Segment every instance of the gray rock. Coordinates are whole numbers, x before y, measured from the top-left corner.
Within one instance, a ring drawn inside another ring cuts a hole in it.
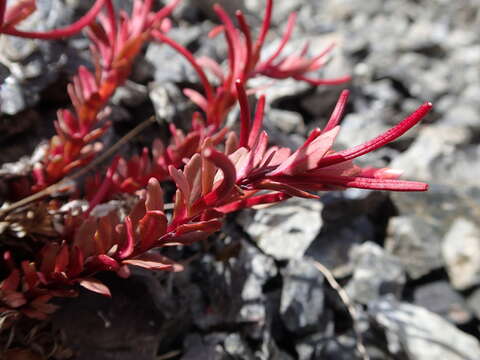
[[[307,93],[300,99],[302,108],[304,110],[310,115],[314,117],[315,120],[319,122],[318,126],[321,128],[326,124],[338,100],[342,87],[338,85],[338,92],[336,87],[317,87],[313,93]]]
[[[266,332],[264,336],[263,341],[259,350],[255,351],[254,356],[254,360],[268,360],[272,359],[285,360],[293,360],[293,357],[284,351],[281,350],[273,338],[270,332]]]
[[[298,81],[290,78],[278,81],[273,80],[265,76],[257,76],[249,81],[249,86],[252,88],[262,89],[262,94],[265,94],[267,105],[273,107],[277,107],[277,104],[282,100],[288,98],[301,98],[311,88],[307,83]]]
[[[480,131],[480,123],[478,120],[480,117],[480,110],[473,105],[465,104],[456,104],[448,109],[442,121],[444,123],[448,125],[469,128],[475,131]]]
[[[355,218],[349,222],[341,225],[337,224],[333,224],[327,228],[322,230],[319,235],[306,251],[305,255],[309,256],[318,261],[330,269],[336,277],[343,277],[348,275],[353,271],[353,266],[350,261],[349,254],[351,250],[354,246],[362,243],[368,240],[373,240],[374,236],[374,231],[373,226],[366,216]]]
[[[182,55],[172,48],[160,43],[152,42],[148,45],[145,57],[154,67],[154,78],[156,82],[173,82],[178,83],[187,82],[196,84],[200,82],[198,76],[191,65]],[[183,29],[173,29],[169,34],[172,38],[184,47],[188,48],[188,46],[200,36],[201,29],[197,27],[192,27]]]
[[[474,313],[477,319],[480,319],[480,289],[476,289],[468,298],[467,302],[469,307]]]
[[[452,162],[456,155],[456,151],[458,146],[469,142],[472,136],[471,132],[464,128],[445,126],[430,126],[422,129],[418,137],[410,148],[405,152],[396,158],[390,165],[393,168],[403,169],[405,178],[427,181],[434,180],[441,183],[445,182],[450,183],[451,177],[447,176],[439,177],[435,170],[438,163],[444,161]]]
[[[326,315],[323,322],[322,320],[323,327],[322,331],[306,336],[301,339],[297,341],[295,348],[298,354],[299,360],[309,360],[316,359],[322,351],[327,343],[334,335],[335,326],[333,322],[333,312],[329,311],[324,314]]]
[[[193,320],[198,328],[206,330],[227,324],[242,323],[249,323],[248,336],[255,338],[261,336],[263,329],[267,323],[267,299],[263,290],[264,285],[273,277],[277,275],[277,269],[273,259],[263,254],[257,249],[246,242],[242,242],[238,256],[232,257],[226,261],[216,261],[210,256],[203,256],[201,269],[204,273],[198,301],[191,301]],[[225,242],[229,245],[229,238]]]
[[[111,101],[116,104],[131,107],[135,107],[143,104],[148,98],[148,91],[146,86],[127,80],[124,85],[118,88],[112,98]]]
[[[246,231],[256,242],[261,250],[267,254],[277,259],[297,259],[302,257],[307,249],[319,232],[322,226],[322,222],[320,214],[322,207],[321,203],[314,200],[297,198],[299,199],[292,199],[274,206],[256,211],[252,218],[248,218],[247,213],[239,218]]]
[[[287,329],[293,333],[298,335],[307,331],[311,331],[321,327],[321,319],[323,315],[324,307],[323,277],[310,261],[303,259],[301,260],[291,260],[283,272],[283,285],[280,308],[280,315]]]
[[[375,110],[382,110],[386,107],[391,107],[402,101],[401,96],[397,90],[393,86],[393,82],[387,78],[383,80],[375,81],[364,86],[363,93],[371,99],[369,106],[370,109]],[[378,115],[382,115],[377,113],[377,118],[376,122],[382,120]]]
[[[445,261],[448,273],[453,286],[457,289],[463,290],[475,285],[480,284],[480,228],[474,223],[464,218],[458,218],[453,224],[443,240],[442,251],[443,257]]]
[[[452,156],[441,158],[433,164],[432,171],[435,178],[444,179],[443,181],[452,185],[461,184],[464,189],[467,189],[471,187],[478,187],[477,177],[480,176],[480,145],[476,144],[471,145],[462,145]]]
[[[328,339],[323,349],[318,353],[314,359],[337,360],[355,360],[359,359],[356,349],[356,339],[351,335],[341,335],[339,336],[335,336],[334,339]]]
[[[480,352],[480,343],[472,336],[462,332],[446,320],[439,316],[415,305],[399,302],[390,297],[385,297],[369,305],[369,313],[380,326],[385,328],[390,352],[394,354],[405,353],[408,358],[419,360],[476,360]]]
[[[386,251],[400,259],[408,274],[411,278],[416,279],[428,274],[432,271],[441,268],[444,263],[441,254],[442,238],[440,234],[436,233],[430,224],[422,218],[414,215],[408,215],[391,218],[388,227],[388,234],[385,245]]]
[[[224,340],[227,335],[225,334],[216,334],[208,335],[203,337],[198,334],[192,334],[187,336],[185,340],[183,345],[185,352],[181,358],[181,360],[194,360],[198,359],[215,360],[227,360],[229,357],[225,352],[222,345],[222,341]]]
[[[380,120],[382,116],[376,111],[372,111],[362,114],[347,114],[341,124],[341,130],[338,135],[336,141],[336,145],[339,149],[348,148],[361,144],[388,130],[389,126],[383,124]]]
[[[154,106],[157,118],[168,122],[172,122],[179,112],[185,111],[187,104],[185,98],[178,87],[174,84],[170,82],[154,82],[149,85],[149,96]]]
[[[231,16],[234,16],[236,10],[241,10],[245,12],[245,0],[221,0],[217,1],[211,0],[187,0],[186,5],[190,7],[197,7],[207,14],[213,19],[217,20],[219,18],[213,10],[213,6],[217,3],[221,5]]]
[[[387,294],[391,294],[397,298],[400,298],[403,287],[406,281],[405,272],[399,259],[387,253],[379,246],[372,242],[367,242],[361,245],[355,246],[352,250],[350,256],[354,269],[352,278],[347,285],[346,290],[350,297],[357,302],[366,304],[377,299],[381,296]]]
[[[26,102],[23,95],[23,91],[21,85],[13,77],[9,77],[0,87],[0,96],[1,112],[8,115],[14,115],[20,112],[26,108]]]
[[[0,40],[0,63],[9,69],[11,75],[7,80],[8,86],[1,85],[0,100],[2,104],[1,112],[11,115],[16,114],[30,106],[35,105],[39,99],[39,92],[57,79],[60,68],[66,63],[65,45],[54,41],[41,41],[9,36],[2,36]],[[37,9],[32,15],[18,25],[19,29],[34,31],[45,31],[69,24],[74,10],[59,0],[46,0],[36,2]]]
[[[293,133],[302,134],[305,130],[305,125],[302,117],[299,113],[292,111],[281,110],[275,109],[270,109],[268,112],[268,117],[264,123],[266,127],[271,126],[276,128],[285,133]]]
[[[462,296],[452,288],[452,286],[446,281],[437,281],[423,285],[415,289],[414,296],[414,301],[415,305],[425,308],[430,311],[439,315],[456,324],[464,324],[471,320],[472,316],[471,312]]]
[[[443,237],[457,217],[465,217],[473,221],[480,216],[477,203],[478,204],[480,200],[480,191],[477,187],[465,188],[461,188],[457,186],[452,186],[442,185],[432,181],[428,191],[423,193],[391,193],[390,195],[399,211],[400,215],[408,215],[417,217],[425,221],[428,225],[439,237]],[[443,179],[437,179],[434,181],[439,181]]]
[[[255,325],[251,328],[252,335],[258,336],[260,330],[264,327],[267,322],[266,303],[267,300],[263,292],[263,287],[267,281],[277,274],[277,269],[273,259],[264,255],[252,246],[248,246],[243,249],[237,266],[234,268],[233,279],[237,283],[232,283],[234,291],[240,297],[242,304],[236,317],[236,322],[248,322]],[[242,284],[240,279],[244,279]]]
[[[253,355],[250,349],[246,343],[239,334],[235,333],[228,335],[224,342],[224,348],[226,353],[231,356],[242,359],[252,359]]]

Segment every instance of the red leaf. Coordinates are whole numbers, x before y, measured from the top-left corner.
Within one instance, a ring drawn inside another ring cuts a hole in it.
[[[58,253],[56,257],[54,272],[61,273],[61,272],[65,272],[67,267],[69,263],[69,251],[68,247],[65,243]]]
[[[212,220],[205,221],[192,223],[188,224],[184,224],[177,227],[176,231],[176,235],[180,235],[186,233],[196,231],[201,231],[210,234],[219,230],[222,224],[221,220],[216,219],[212,219]]]
[[[163,195],[164,197],[163,191],[157,179],[151,178],[148,183],[147,188],[147,192],[145,204],[146,210],[159,210],[163,212],[164,208]]]
[[[20,283],[20,273],[18,269],[14,269],[7,278],[0,283],[0,290],[5,291],[15,291]]]
[[[166,257],[156,253],[145,253],[133,259],[125,260],[122,262],[125,264],[142,267],[147,269],[154,270],[166,270],[178,272],[183,270],[183,266],[177,263]]]
[[[424,118],[432,108],[432,103],[424,103],[413,113],[397,125],[384,133],[365,143],[352,148],[331,154],[326,156],[320,161],[319,166],[326,166],[353,159],[377,149],[385,145],[398,138]]]
[[[135,244],[135,233],[133,228],[132,221],[128,215],[125,219],[126,230],[125,233],[124,241],[119,248],[116,254],[116,256],[120,259],[124,259],[130,256],[133,252]]]
[[[165,215],[162,211],[148,211],[145,216],[141,219],[139,224],[140,242],[140,247],[141,251],[145,251],[152,247],[159,238],[164,235],[167,229],[167,219]]]
[[[8,292],[3,294],[0,297],[1,301],[11,308],[18,308],[26,304],[28,302],[27,301],[22,293],[18,292]]]
[[[79,285],[93,292],[95,292],[105,296],[111,297],[111,293],[108,287],[104,284],[98,280],[94,278],[82,278],[84,279],[79,279]]]

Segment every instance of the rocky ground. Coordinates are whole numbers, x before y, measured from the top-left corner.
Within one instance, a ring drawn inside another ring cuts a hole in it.
[[[436,360],[480,360],[480,50],[480,2],[476,0],[293,0],[276,2],[274,20],[280,34],[288,14],[298,10],[299,17],[292,48],[309,40],[316,51],[333,41],[338,44],[331,61],[321,75],[328,77],[353,74],[351,102],[338,139],[339,148],[359,144],[393,125],[424,101],[434,102],[434,110],[425,122],[390,146],[362,158],[361,164],[405,169],[405,178],[425,181],[432,185],[427,193],[381,193],[353,189],[323,195],[320,201],[294,199],[269,209],[246,211],[228,218],[223,234],[205,243],[171,251],[191,261],[184,272],[172,274],[138,272],[128,280],[106,278],[114,290],[112,300],[89,293],[67,303],[53,319],[53,330],[61,334],[66,348],[76,352],[76,359],[248,359],[313,360],[321,359]],[[50,134],[55,110],[66,103],[64,85],[79,64],[87,61],[85,42],[80,38],[62,42],[41,42],[2,37],[0,41],[0,95],[2,102],[0,162],[7,163],[31,152],[40,139]],[[113,129],[106,141],[113,141],[154,112],[171,121],[178,120],[193,107],[181,96],[181,88],[198,80],[184,59],[165,46],[151,44],[138,64],[131,81],[116,94],[112,102]],[[285,80],[268,88],[268,130],[276,142],[296,146],[312,128],[324,124],[342,87],[314,87]],[[171,36],[197,53],[223,59],[225,53],[223,40],[205,38],[216,20],[207,9],[208,1],[186,0],[177,11]],[[39,29],[63,25],[89,4],[82,1],[43,0],[31,24]],[[244,7],[252,24],[259,24],[263,1],[224,1],[230,8]],[[340,292],[330,277],[331,273],[345,290]],[[149,142],[152,134],[145,134],[137,142]],[[3,165],[0,174],[12,172],[10,165]],[[329,273],[320,272],[319,263],[329,269]],[[129,0],[117,2],[128,8]]]

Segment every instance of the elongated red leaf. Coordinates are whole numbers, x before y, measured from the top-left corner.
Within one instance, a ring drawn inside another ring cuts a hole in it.
[[[128,257],[133,253],[135,244],[135,232],[133,227],[131,218],[128,215],[125,219],[125,235],[123,244],[120,244],[120,246],[117,252],[116,256],[120,259],[124,259]]]
[[[95,292],[105,296],[111,297],[111,293],[108,287],[104,284],[98,280],[90,277],[91,278],[87,278],[79,279],[79,285],[93,292]]]
[[[175,271],[175,272],[183,270],[183,266],[174,262],[170,259],[166,257],[156,253],[146,253],[137,257],[123,261],[124,265],[125,264],[142,267],[152,270],[158,270]]]
[[[398,138],[424,118],[432,108],[432,103],[424,103],[413,113],[393,128],[373,139],[363,144],[354,147],[350,149],[345,150],[326,156],[320,161],[319,166],[326,166],[356,158],[379,148]]]

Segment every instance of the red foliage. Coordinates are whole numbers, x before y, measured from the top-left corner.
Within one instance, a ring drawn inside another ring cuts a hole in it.
[[[290,16],[284,36],[275,54],[262,61],[261,51],[270,26],[272,1],[268,0],[263,23],[257,39],[253,42],[251,32],[241,12],[237,12],[238,29],[220,6],[214,7],[223,24],[211,32],[212,36],[224,33],[229,46],[227,74],[213,59],[198,58],[164,34],[169,25],[166,19],[176,4],[175,0],[158,12],[151,12],[152,0],[135,1],[132,15],[122,14],[117,18],[110,0],[98,0],[89,12],[76,23],[64,29],[42,34],[17,31],[14,26],[33,11],[34,1],[24,1],[5,11],[5,1],[0,7],[0,32],[12,35],[37,38],[53,38],[71,35],[88,25],[87,33],[91,41],[95,73],[81,67],[68,88],[74,111],[60,109],[56,123],[57,134],[51,139],[45,159],[33,171],[36,182],[32,190],[37,191],[61,179],[73,169],[89,163],[96,152],[94,142],[107,130],[108,122],[102,122],[102,112],[114,91],[128,77],[132,63],[144,43],[152,37],[179,51],[197,70],[204,94],[186,88],[185,93],[203,110],[205,117],[198,113],[193,116],[191,132],[185,133],[171,124],[171,141],[167,147],[159,140],[154,141],[150,155],[148,148],[128,161],[116,156],[103,179],[99,174],[87,180],[86,189],[90,205],[86,213],[62,213],[63,230],[53,239],[49,238],[38,253],[23,259],[7,250],[4,254],[5,279],[0,283],[0,312],[8,311],[36,318],[44,318],[56,308],[48,302],[54,296],[74,296],[76,284],[105,295],[110,295],[108,288],[94,277],[99,271],[113,271],[123,277],[128,276],[130,265],[149,269],[177,271],[183,267],[154,250],[162,247],[189,244],[206,238],[220,229],[225,214],[247,207],[278,202],[293,196],[315,198],[318,191],[355,188],[401,191],[425,191],[427,184],[398,180],[400,171],[389,169],[360,168],[353,163],[354,159],[393,141],[420,121],[430,110],[432,104],[426,103],[392,129],[368,142],[346,150],[334,151],[333,146],[348,97],[348,91],[343,91],[325,129],[313,129],[305,143],[295,151],[272,145],[262,126],[265,108],[265,96],[260,96],[255,114],[251,118],[246,86],[249,79],[259,74],[277,79],[292,78],[315,85],[346,82],[347,77],[329,80],[311,78],[308,73],[322,66],[324,57],[330,48],[312,58],[307,57],[308,45],[297,54],[281,55],[291,35],[296,15]],[[124,219],[115,211],[98,218],[90,215],[97,205],[120,193],[137,193],[139,200]],[[160,181],[173,181],[176,187],[172,217],[167,218]],[[224,126],[225,116],[238,101],[241,110],[239,135]],[[220,85],[213,87],[203,69],[211,71],[220,79]]]

